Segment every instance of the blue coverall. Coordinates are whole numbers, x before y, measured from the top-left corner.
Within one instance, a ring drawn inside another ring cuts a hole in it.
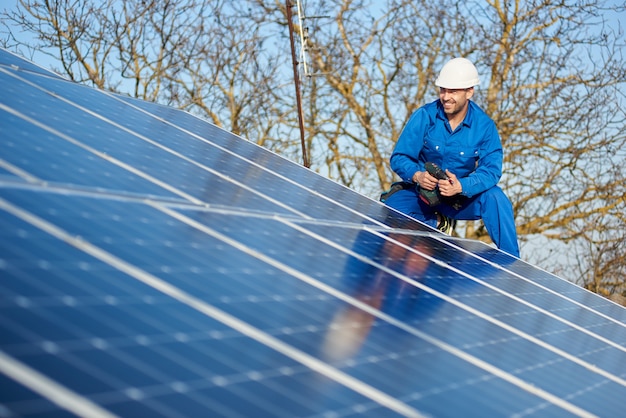
[[[436,228],[437,212],[457,220],[473,220],[482,219],[491,238],[498,248],[519,258],[519,249],[512,205],[508,198],[497,184],[502,174],[502,166],[503,154],[501,141],[494,122],[480,107],[470,100],[467,113],[462,123],[453,132],[440,101],[437,100],[423,106],[414,112],[400,135],[390,159],[391,167],[405,182],[413,183],[413,175],[418,171],[425,171],[425,163],[430,161],[456,175],[462,187],[462,195],[467,198],[458,210],[446,204],[431,207],[420,199],[418,187],[405,188],[388,197],[385,202],[389,206]]]

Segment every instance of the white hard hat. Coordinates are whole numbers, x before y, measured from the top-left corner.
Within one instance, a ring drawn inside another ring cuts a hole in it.
[[[477,70],[471,61],[465,58],[454,58],[447,62],[443,67],[435,83],[435,86],[450,89],[463,89],[473,87],[480,83]]]

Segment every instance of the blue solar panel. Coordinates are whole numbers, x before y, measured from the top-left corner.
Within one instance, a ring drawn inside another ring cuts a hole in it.
[[[24,72],[33,72],[50,77],[59,78],[63,78],[57,74],[21,57],[10,52],[4,49],[1,50],[2,57],[0,62],[0,66],[9,68],[14,71],[19,73],[24,74]]]
[[[0,416],[111,416],[222,417],[467,416],[620,416],[626,388],[626,310],[617,305],[483,243],[448,237],[251,143],[181,111],[91,89],[33,70],[33,65],[0,50],[0,386]]]

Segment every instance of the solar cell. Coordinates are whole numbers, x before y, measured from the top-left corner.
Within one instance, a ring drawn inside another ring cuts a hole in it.
[[[98,91],[32,70],[32,64],[0,50],[0,378],[0,416],[285,416],[620,416],[626,387],[626,314],[624,308],[482,243],[448,237],[283,158],[182,111]]]

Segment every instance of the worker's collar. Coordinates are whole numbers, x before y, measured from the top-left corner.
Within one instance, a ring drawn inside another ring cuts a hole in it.
[[[468,128],[471,127],[472,122],[473,118],[473,103],[470,98],[468,101],[468,105],[466,114],[461,124],[467,126]],[[445,114],[442,103],[438,100],[437,105],[438,111],[436,117],[444,121],[448,121],[447,115]]]

